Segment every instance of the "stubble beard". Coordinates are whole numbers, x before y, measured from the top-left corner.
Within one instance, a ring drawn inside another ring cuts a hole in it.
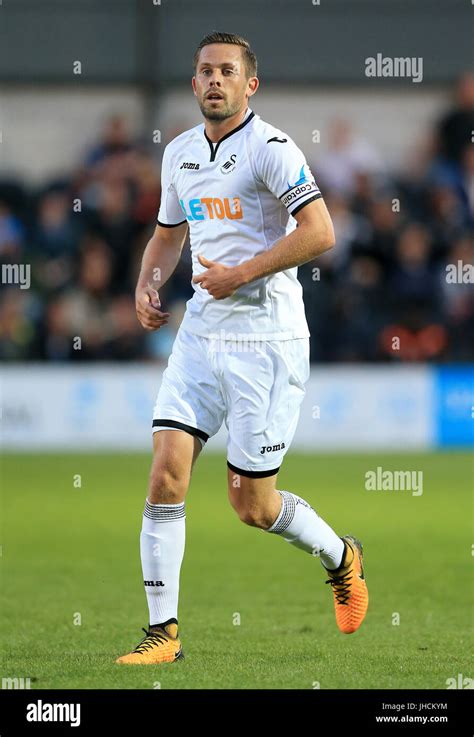
[[[203,117],[208,120],[219,121],[227,119],[238,112],[240,106],[237,102],[234,105],[230,106],[228,102],[224,100],[224,103],[220,109],[207,108],[208,100],[204,99],[199,102],[199,106]]]

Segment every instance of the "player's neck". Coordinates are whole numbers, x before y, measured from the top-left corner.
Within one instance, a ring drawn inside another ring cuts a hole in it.
[[[245,105],[244,109],[240,111],[231,117],[221,121],[210,120],[206,119],[205,122],[205,129],[207,137],[214,143],[218,142],[221,138],[241,124],[244,120],[248,110],[248,105]]]

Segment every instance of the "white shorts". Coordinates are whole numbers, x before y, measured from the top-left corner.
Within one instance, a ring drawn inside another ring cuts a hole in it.
[[[205,338],[179,329],[157,397],[153,415],[153,432],[165,429],[183,430],[200,438],[203,444],[218,431],[224,421],[228,430],[227,451],[227,462],[230,469],[249,477],[270,476],[277,472],[292,441],[298,421],[300,408],[309,374],[309,338],[304,338],[282,341],[266,341],[249,344]]]

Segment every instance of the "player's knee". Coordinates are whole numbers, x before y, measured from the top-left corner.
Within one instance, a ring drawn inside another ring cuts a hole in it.
[[[175,471],[171,468],[163,467],[160,466],[151,470],[148,497],[150,502],[156,504],[162,503],[173,504],[182,502],[185,496],[187,488],[187,481],[181,473]]]

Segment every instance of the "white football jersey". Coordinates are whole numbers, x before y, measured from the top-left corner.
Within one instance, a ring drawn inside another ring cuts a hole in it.
[[[157,224],[170,228],[188,221],[192,254],[193,276],[206,270],[197,259],[198,254],[228,266],[238,265],[271,248],[276,241],[296,228],[297,222],[293,216],[305,205],[322,196],[302,152],[287,134],[267,123],[248,107],[244,121],[214,144],[208,139],[203,123],[174,138],[165,148],[162,164],[162,192]],[[235,335],[256,335],[261,340],[285,340],[309,336],[300,284],[296,267],[257,280],[241,287],[229,298],[217,300],[198,284],[193,284],[196,293],[188,302],[182,325],[183,329],[203,337],[216,336],[230,340]]]

